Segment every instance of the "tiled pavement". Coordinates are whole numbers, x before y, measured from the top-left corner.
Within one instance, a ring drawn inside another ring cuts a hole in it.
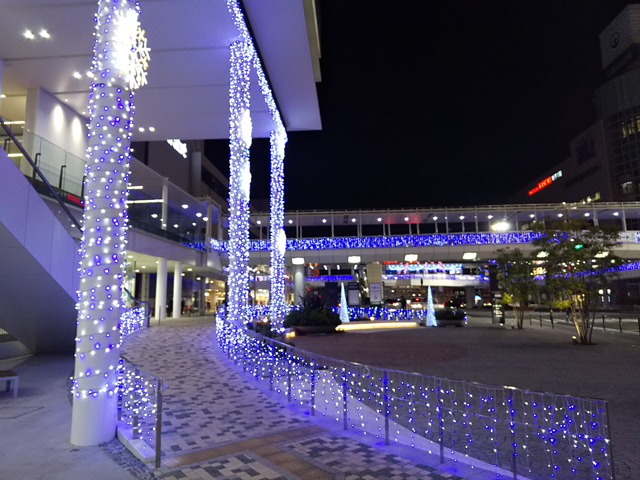
[[[372,446],[330,431],[273,400],[252,385],[249,380],[234,371],[220,355],[215,344],[213,323],[196,325],[165,326],[139,332],[126,340],[122,349],[128,358],[146,370],[162,378],[167,385],[163,403],[162,468],[153,472],[157,478],[169,480],[184,478],[193,479],[297,479],[310,480],[349,479],[391,479],[395,480],[442,479],[461,479],[460,472],[466,470],[448,466],[427,465],[407,448],[408,455],[400,455],[397,448]],[[495,478],[495,474],[475,469],[465,478]],[[457,472],[457,476],[440,468]]]

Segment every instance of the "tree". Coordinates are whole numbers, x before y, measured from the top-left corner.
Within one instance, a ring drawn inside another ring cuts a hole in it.
[[[551,297],[552,305],[563,309],[570,308],[580,342],[585,345],[592,344],[592,336],[595,319],[595,311],[598,301],[599,290],[606,290],[610,278],[616,275],[612,268],[620,261],[611,250],[619,243],[619,233],[616,227],[592,225],[585,221],[573,219],[555,220],[545,219],[545,222],[534,222],[532,229],[542,235],[533,242],[537,256],[545,270],[545,285]]]
[[[524,310],[530,297],[536,293],[538,288],[533,271],[533,263],[531,258],[527,256],[518,248],[506,248],[497,250],[498,256],[496,260],[497,266],[497,276],[499,285],[504,295],[504,301],[512,306],[515,314],[518,329],[523,329]]]

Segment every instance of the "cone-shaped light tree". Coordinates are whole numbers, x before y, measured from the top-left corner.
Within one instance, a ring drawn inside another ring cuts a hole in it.
[[[437,326],[435,315],[435,311],[433,302],[431,286],[428,287],[427,312],[426,321],[426,326]]]
[[[347,323],[351,320],[349,320],[349,316],[346,298],[344,286],[343,282],[341,285],[340,309],[340,319],[342,323]]]

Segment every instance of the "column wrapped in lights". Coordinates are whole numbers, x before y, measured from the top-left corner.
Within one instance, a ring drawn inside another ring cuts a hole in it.
[[[249,283],[248,261],[249,257],[249,198],[251,178],[249,157],[252,134],[250,111],[250,74],[253,52],[246,40],[239,40],[231,45],[230,96],[230,164],[229,197],[229,242],[228,246],[229,266],[228,280],[229,284],[228,317],[229,321],[238,324],[244,323],[248,301]]]
[[[116,422],[120,335],[119,326],[124,304],[121,300],[126,255],[125,250],[127,223],[126,203],[130,156],[130,140],[133,123],[133,90],[146,83],[145,72],[149,58],[149,50],[138,20],[139,2],[135,0],[111,1],[101,0],[98,5],[94,52],[91,74],[92,92],[89,98],[90,119],[88,140],[85,195],[84,228],[81,249],[80,280],[74,378],[71,442],[75,445],[95,445],[109,440],[114,437]]]
[[[270,137],[271,177],[270,186],[270,308],[269,313],[273,330],[280,331],[283,327],[285,312],[284,256],[286,249],[286,236],[284,230],[284,150],[286,142],[286,133],[282,129],[280,132],[272,131]]]
[[[284,183],[283,170],[284,148],[287,141],[286,131],[272,92],[245,22],[239,0],[227,0],[227,5],[239,34],[243,38],[252,60],[252,65],[257,77],[257,82],[272,119],[274,127],[271,133],[271,160],[270,239],[271,276],[270,293],[270,316],[275,328],[281,331],[283,318],[285,313],[284,290],[284,255],[286,248],[286,236],[283,229],[284,221]],[[233,64],[234,58],[232,54],[232,83],[234,69]],[[233,130],[233,119],[231,125]]]

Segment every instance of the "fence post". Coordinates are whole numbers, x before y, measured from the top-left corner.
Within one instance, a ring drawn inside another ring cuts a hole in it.
[[[343,429],[347,431],[347,419],[348,415],[347,404],[347,382],[346,369],[343,365],[342,371],[343,383]]]
[[[155,464],[156,468],[160,468],[161,464],[161,438],[162,416],[162,392],[163,382],[161,378],[158,377],[156,387],[156,399],[157,403],[156,418],[156,455]]]
[[[623,331],[622,326],[622,322],[621,313],[619,316],[619,330],[621,334]]]
[[[291,355],[289,355],[286,349],[285,352],[288,358],[287,359],[287,394],[288,402],[291,402],[291,374],[292,376],[291,367]]]
[[[603,329],[603,331],[606,331],[605,319],[605,315],[603,313],[602,317]]]
[[[512,445],[512,456],[511,467],[513,475],[513,479],[517,480],[517,461],[516,463],[517,456],[517,452],[515,438],[515,429],[513,403],[513,390],[509,389],[509,403],[510,425]]]
[[[132,394],[132,401],[133,414],[132,425],[133,439],[136,440],[138,439],[138,434],[139,426],[137,398],[138,387],[139,369],[134,367],[134,386]]]
[[[387,372],[388,371],[384,370],[383,377],[383,394],[384,398],[385,418],[385,444],[389,446],[389,422],[390,408],[388,392],[388,377]]]
[[[311,415],[315,417],[315,362],[313,358],[311,360]]]
[[[442,463],[444,463],[444,427],[442,411],[442,404],[443,404],[441,392],[441,379],[438,379],[437,384],[438,411],[439,429],[439,439],[440,461]]]

